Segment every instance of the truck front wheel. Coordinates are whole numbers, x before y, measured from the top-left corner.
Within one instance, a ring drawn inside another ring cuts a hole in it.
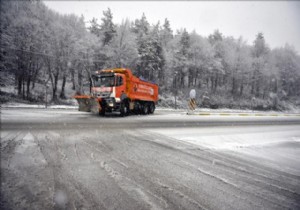
[[[120,108],[120,115],[123,116],[127,116],[129,113],[129,103],[128,105],[127,101],[123,101],[122,103],[121,101]]]
[[[101,111],[99,113],[100,116],[105,116],[105,109],[101,109]]]
[[[101,116],[105,116],[105,104],[104,103],[100,103],[101,109],[99,111],[99,115]]]

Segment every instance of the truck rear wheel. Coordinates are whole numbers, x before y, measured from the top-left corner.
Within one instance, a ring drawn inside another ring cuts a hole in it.
[[[153,114],[155,110],[155,104],[152,102],[151,101],[149,108],[149,114]]]
[[[142,109],[142,114],[147,115],[145,114],[149,114],[149,105],[147,102],[143,104]]]

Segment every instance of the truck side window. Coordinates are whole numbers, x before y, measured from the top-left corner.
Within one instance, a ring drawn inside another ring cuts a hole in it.
[[[119,76],[118,75],[117,82],[117,86],[119,86],[123,85],[123,78]]]

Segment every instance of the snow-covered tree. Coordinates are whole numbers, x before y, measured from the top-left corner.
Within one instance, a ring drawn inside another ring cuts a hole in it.
[[[116,27],[114,23],[113,22],[113,16],[111,11],[109,7],[107,10],[108,11],[103,11],[104,18],[101,18],[102,22],[100,26],[100,30],[103,35],[103,40],[102,38],[103,46],[108,45],[115,35],[116,33]]]
[[[162,30],[160,31],[160,35],[163,48],[167,48],[168,43],[172,40],[173,36],[173,32],[171,28],[169,20],[166,18],[164,23],[163,26]]]
[[[259,97],[261,95],[263,80],[263,72],[266,66],[267,61],[267,57],[270,50],[265,41],[264,37],[262,33],[258,33],[254,42],[252,54],[253,56],[253,72],[251,82],[251,94],[255,94],[256,97]]]
[[[126,20],[122,22],[120,26],[117,27],[116,31],[116,35],[115,35],[109,48],[107,48],[107,51],[109,58],[107,65],[108,66],[114,67],[118,67],[135,68],[137,59],[138,58],[137,45],[135,38],[135,35],[131,32],[130,23],[130,22],[127,18]]]
[[[100,31],[100,25],[98,23],[96,18],[93,18],[90,22],[89,31],[99,37],[100,37],[101,32]]]

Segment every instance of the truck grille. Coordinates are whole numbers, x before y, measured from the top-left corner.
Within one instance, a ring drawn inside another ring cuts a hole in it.
[[[110,97],[111,92],[99,92],[101,93],[96,93],[94,94],[98,97],[105,98]]]

